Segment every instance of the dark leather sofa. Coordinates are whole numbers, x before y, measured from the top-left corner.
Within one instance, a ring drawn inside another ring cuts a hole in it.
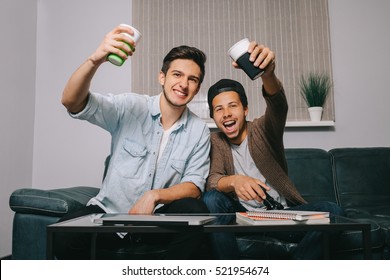
[[[336,202],[345,209],[348,217],[371,224],[371,242],[373,259],[389,259],[390,253],[390,147],[339,148],[328,151],[317,149],[302,148],[296,149],[286,149],[286,155],[289,171],[289,175],[305,199],[310,202],[326,200]],[[75,187],[47,190],[24,188],[14,191],[9,200],[10,207],[15,212],[13,226],[12,259],[46,259],[46,226],[55,222],[62,216],[68,212],[81,207],[92,197],[97,194],[99,189],[95,187],[79,186]],[[237,238],[243,259],[289,259],[291,251],[297,244],[283,242],[271,238],[257,237],[241,234]],[[361,232],[355,231],[345,231],[341,235],[331,252],[331,259],[363,259],[363,245]],[[155,257],[155,253],[165,248],[145,248],[141,245],[137,248],[102,248],[98,254],[99,259],[131,259]],[[210,252],[205,252],[200,258],[210,258]],[[209,250],[207,244],[203,250]]]

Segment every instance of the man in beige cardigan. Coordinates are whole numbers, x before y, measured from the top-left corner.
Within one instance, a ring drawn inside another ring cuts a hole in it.
[[[208,92],[208,99],[210,114],[220,131],[211,135],[211,165],[210,172],[207,182],[207,191],[204,196],[204,200],[211,213],[231,213],[254,210],[265,208],[263,201],[266,197],[264,190],[287,209],[300,210],[325,211],[341,215],[343,210],[335,204],[330,202],[323,202],[307,204],[287,175],[287,165],[284,152],[283,136],[288,108],[287,102],[282,84],[275,75],[275,55],[269,48],[252,41],[249,47],[250,59],[255,66],[265,70],[261,77],[263,84],[262,93],[267,105],[266,111],[264,115],[251,121],[246,120],[248,113],[248,103],[244,88],[238,81],[223,79],[211,86]],[[321,232],[308,232],[284,233],[280,232],[271,236],[285,240],[299,243],[292,257],[298,259],[316,259],[322,256]],[[240,254],[233,233],[215,233],[211,236],[215,257],[219,259],[238,259]],[[237,68],[237,64],[233,61],[233,66]]]

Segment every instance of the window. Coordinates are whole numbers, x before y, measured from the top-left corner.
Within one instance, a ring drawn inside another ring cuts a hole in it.
[[[299,82],[300,76],[311,71],[328,73],[332,78],[328,8],[327,0],[167,0],[163,1],[145,0],[133,0],[133,24],[143,35],[136,54],[132,60],[132,91],[140,93],[154,95],[161,93],[161,88],[157,81],[157,76],[161,67],[163,58],[174,46],[185,45],[195,46],[207,54],[206,75],[200,91],[189,106],[196,113],[201,117],[207,120],[209,116],[207,101],[207,93],[209,86],[222,78],[229,78],[237,80],[242,83],[247,92],[249,104],[249,120],[262,115],[265,110],[265,103],[261,94],[261,79],[253,81],[246,77],[243,71],[233,68],[227,50],[236,42],[246,37],[270,47],[276,54],[277,61],[276,70],[277,75],[284,85],[289,105],[288,121],[300,121],[309,120],[307,107],[299,93]],[[334,120],[334,106],[333,91],[332,89],[323,111],[323,120]]]

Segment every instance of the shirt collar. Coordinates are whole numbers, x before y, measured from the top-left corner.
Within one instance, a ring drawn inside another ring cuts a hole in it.
[[[150,111],[153,118],[160,118],[161,116],[160,104],[160,100],[162,93],[162,92],[157,96],[155,96],[152,98]],[[185,128],[189,118],[190,112],[187,106],[186,107],[181,116],[177,122],[177,128],[175,129],[178,129],[183,126]]]

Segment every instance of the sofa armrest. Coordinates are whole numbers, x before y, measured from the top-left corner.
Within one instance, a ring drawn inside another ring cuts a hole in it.
[[[95,187],[78,186],[74,187],[48,190],[25,188],[19,189],[13,192],[10,197],[9,202],[10,207],[14,212],[19,213],[32,214],[57,217],[61,217],[69,212],[76,210],[86,205],[89,200],[99,192],[99,188]]]

